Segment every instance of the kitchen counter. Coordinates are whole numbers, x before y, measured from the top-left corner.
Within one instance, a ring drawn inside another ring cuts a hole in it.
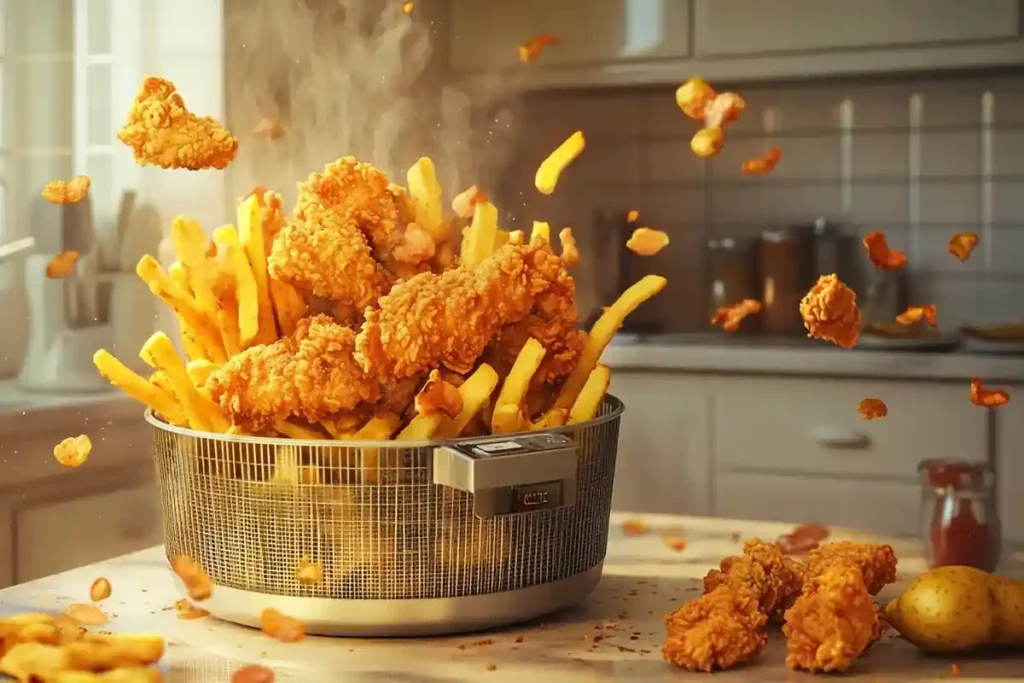
[[[380,640],[309,638],[299,643],[282,644],[250,629],[208,618],[192,621],[178,620],[171,606],[178,599],[160,546],[0,591],[0,614],[65,610],[72,602],[87,602],[90,583],[101,575],[111,582],[114,594],[102,606],[113,618],[103,629],[127,632],[156,632],[165,636],[169,648],[161,665],[169,682],[224,682],[241,665],[258,662],[275,669],[278,683],[334,681],[510,681],[676,681],[688,675],[662,661],[663,614],[700,593],[701,577],[724,556],[740,551],[738,536],[772,538],[790,529],[788,525],[673,516],[644,516],[650,531],[640,536],[623,536],[623,523],[637,516],[613,514],[610,544],[602,582],[585,604],[535,623],[488,633],[413,640]],[[1024,653],[995,659],[929,657],[890,633],[856,664],[844,680],[920,681],[950,678],[954,661],[962,671],[960,680],[988,680],[1024,671]],[[810,674],[792,672],[784,666],[784,643],[776,629],[766,652],[747,666],[715,675],[715,681],[774,681],[821,680]],[[891,541],[900,557],[900,578],[902,583],[925,567],[917,541]],[[688,546],[680,553],[667,548],[661,537],[670,532],[686,537]],[[879,540],[868,534],[835,530],[833,539]],[[1016,576],[1024,569],[1024,558],[1011,558],[1007,571]],[[890,586],[881,597],[893,595],[901,586]]]
[[[859,348],[844,350],[821,341],[798,339],[774,339],[706,334],[655,335],[643,336],[622,334],[617,336],[603,354],[601,361],[613,369],[664,370],[693,373],[799,375],[893,379],[914,379],[964,381],[977,377],[993,382],[1024,383],[1024,355],[970,353],[965,351],[932,351],[890,350]]]

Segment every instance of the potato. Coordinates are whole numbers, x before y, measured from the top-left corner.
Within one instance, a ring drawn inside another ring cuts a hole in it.
[[[1024,646],[1024,583],[997,576],[989,576],[989,587],[997,605],[997,610],[994,632],[990,642],[999,645],[1005,645]]]
[[[991,589],[993,576],[983,571],[965,566],[946,566],[924,573],[914,580],[900,596],[886,605],[884,612],[886,619],[904,638],[923,649],[936,652],[954,652],[992,643],[997,623],[997,602]],[[1013,628],[1008,625],[1007,634]]]

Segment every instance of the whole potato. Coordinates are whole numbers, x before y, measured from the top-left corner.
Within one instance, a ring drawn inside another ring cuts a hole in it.
[[[961,566],[946,566],[922,574],[892,603],[886,606],[884,613],[892,625],[904,638],[923,649],[939,652],[949,652],[969,649],[990,642],[996,627],[996,601],[990,588],[991,575],[977,569]]]
[[[991,642],[998,645],[1007,645],[1024,646],[1024,583],[997,576],[990,576],[988,580],[990,589],[997,605],[995,627]]]

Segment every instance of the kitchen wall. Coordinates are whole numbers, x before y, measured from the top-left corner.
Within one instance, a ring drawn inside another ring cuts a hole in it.
[[[694,157],[687,144],[696,127],[675,107],[673,87],[627,90],[547,92],[478,115],[482,135],[510,140],[511,158],[487,176],[494,184],[508,223],[520,227],[537,218],[573,227],[585,256],[580,271],[581,304],[589,308],[605,271],[598,260],[588,258],[600,241],[619,238],[595,233],[591,225],[595,208],[639,209],[642,224],[665,229],[673,239],[669,247],[641,267],[670,276],[667,294],[639,315],[662,319],[670,330],[697,329],[703,324],[702,242],[711,236],[754,236],[767,227],[827,217],[848,225],[851,231],[883,230],[891,246],[908,251],[911,301],[937,303],[942,326],[1024,319],[1024,74],[990,75],[827,82],[732,85],[746,98],[747,108],[718,156],[708,162]],[[538,161],[576,128],[587,133],[587,150],[565,173],[553,196],[541,196],[531,185]],[[776,144],[783,149],[782,161],[771,176],[748,178],[739,174],[740,163]],[[948,236],[959,231],[979,232],[982,242],[966,264],[946,253]]]

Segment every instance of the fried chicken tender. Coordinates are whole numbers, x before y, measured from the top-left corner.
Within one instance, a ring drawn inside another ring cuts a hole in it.
[[[806,576],[813,577],[821,575],[833,567],[856,567],[862,574],[863,580],[869,593],[874,596],[887,585],[896,581],[897,558],[892,547],[884,544],[873,544],[844,541],[825,544],[809,552],[806,563]]]
[[[148,76],[135,99],[125,123],[118,132],[118,139],[132,149],[135,160],[141,165],[152,164],[166,169],[177,168],[192,170],[211,169],[224,169],[237,156],[238,140],[212,118],[196,116],[187,110],[173,83],[157,76]]]
[[[829,566],[805,585],[802,594],[785,614],[783,632],[786,637],[787,652],[786,663],[790,668],[821,672],[844,671],[884,632],[885,624],[866,584],[864,575],[856,565],[835,564]]]
[[[540,327],[562,325],[569,310],[558,298],[575,290],[562,262],[545,241],[528,245],[506,244],[477,266],[460,266],[440,274],[422,273],[397,285],[372,308],[367,310],[365,320],[356,340],[356,357],[364,370],[383,378],[409,377],[441,365],[458,373],[468,373],[484,350],[505,326],[519,322],[535,311],[544,322]]]
[[[800,304],[800,311],[809,337],[830,341],[843,348],[852,348],[858,341],[861,322],[861,315],[856,302],[856,293],[834,275],[821,275],[819,280],[805,296]]]
[[[784,555],[781,547],[777,544],[751,539],[745,542],[742,555],[727,557],[721,561],[719,570],[711,570],[704,579],[705,592],[711,592],[722,585],[745,586],[757,598],[762,612],[769,618],[779,616],[790,607],[800,593],[804,578],[803,568],[800,563]]]
[[[352,329],[338,325],[325,315],[317,315],[300,321],[294,334],[271,344],[254,346],[233,357],[210,376],[206,385],[212,396],[230,416],[233,423],[255,431],[263,430],[291,417],[301,417],[312,423],[344,411],[349,411],[362,402],[375,402],[381,398],[381,386],[376,380],[366,375],[354,360],[355,333]]]
[[[688,602],[665,617],[667,636],[662,648],[663,659],[688,670],[709,672],[715,669],[725,669],[748,660],[762,652],[767,644],[766,624],[767,619],[760,609],[758,598],[747,588],[740,585],[722,584],[700,597]]]

